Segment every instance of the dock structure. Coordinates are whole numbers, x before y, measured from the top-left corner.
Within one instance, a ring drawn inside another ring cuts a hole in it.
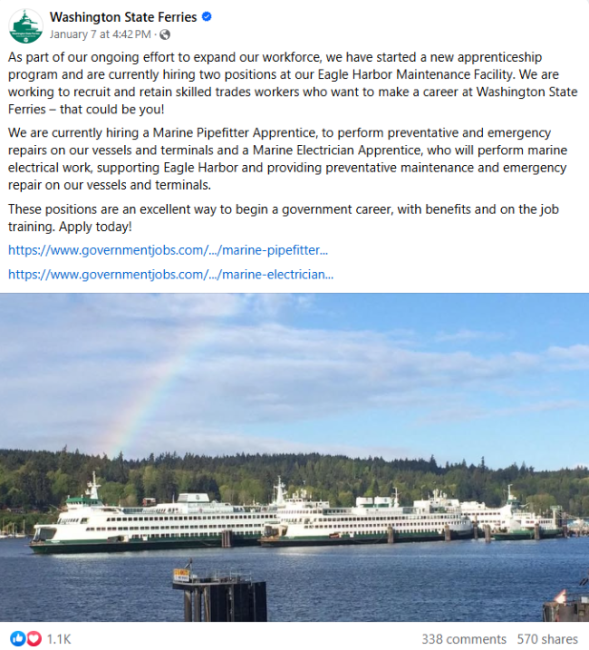
[[[543,606],[543,622],[589,622],[589,594],[586,593],[581,595],[569,595],[560,603],[558,599],[550,602],[545,602]]]
[[[484,525],[484,530],[485,542],[490,544],[491,540],[491,527],[489,524],[485,524],[487,525]]]
[[[223,530],[221,534],[222,549],[223,548],[232,548],[233,546],[233,534],[231,530]]]
[[[255,582],[250,578],[245,578],[240,575],[231,574],[222,576],[214,575],[203,577],[193,574],[190,565],[183,569],[174,569],[172,589],[184,591],[184,622],[267,622],[266,582]]]
[[[387,527],[387,543],[390,544],[394,544],[395,542],[395,534],[394,530],[392,526]]]
[[[538,522],[536,522],[534,526],[534,540],[536,540],[536,541],[541,539],[541,531],[540,526]]]

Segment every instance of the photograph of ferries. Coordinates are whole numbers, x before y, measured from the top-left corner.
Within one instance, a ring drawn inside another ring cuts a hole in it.
[[[4,385],[0,400],[5,423],[0,462],[0,514],[8,519],[8,530],[28,531],[34,555],[223,547],[345,546],[476,539],[499,541],[542,540],[566,536],[589,516],[588,470],[585,456],[589,343],[583,326],[589,310],[587,296],[508,295],[8,295],[1,297]]]
[[[521,509],[521,503],[509,492],[507,504],[501,508],[487,508],[484,503],[462,503],[436,492],[430,498],[414,502],[412,507],[400,507],[398,497],[357,498],[355,508],[331,507],[329,502],[311,500],[303,489],[288,499],[284,494],[284,485],[279,477],[275,487],[276,499],[267,506],[240,506],[211,502],[207,494],[180,494],[177,502],[136,508],[106,506],[100,500],[95,475],[84,496],[67,499],[66,508],[55,524],[35,526],[35,534],[30,546],[35,553],[74,553],[131,551],[261,544],[265,546],[299,546],[389,543],[465,539],[478,536],[478,526],[492,526],[495,539],[518,539],[551,538],[563,535],[563,524],[559,509],[555,507],[553,518],[544,518]]]

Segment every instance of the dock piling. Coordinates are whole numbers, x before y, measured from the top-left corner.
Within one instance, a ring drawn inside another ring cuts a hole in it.
[[[486,524],[484,527],[485,542],[488,543],[492,542],[491,541],[491,528],[489,524]]]
[[[189,591],[184,591],[184,622],[193,622],[192,614],[192,610],[191,595]]]
[[[202,606],[201,599],[201,593],[199,590],[195,590],[193,596],[193,622],[201,622],[201,612]],[[185,592],[185,595],[189,592]]]
[[[232,548],[233,544],[233,534],[231,530],[223,530],[221,534],[222,538],[222,548]]]
[[[444,541],[447,542],[451,541],[452,538],[451,534],[451,530],[448,524],[446,524],[444,528]]]
[[[534,540],[540,540],[541,538],[541,534],[540,527],[539,523],[535,523],[534,528]]]
[[[392,526],[387,527],[387,543],[389,544],[393,544],[395,543],[395,539],[394,530]]]
[[[250,578],[246,579],[237,575],[200,577],[191,573],[191,569],[175,569],[172,583],[173,589],[183,590],[184,610],[184,622],[267,622],[266,582],[253,582]]]

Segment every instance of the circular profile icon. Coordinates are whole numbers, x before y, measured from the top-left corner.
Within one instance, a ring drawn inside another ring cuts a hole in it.
[[[35,12],[29,9],[24,9],[16,12],[10,19],[9,30],[12,38],[21,43],[27,44],[35,42],[43,33],[43,23],[41,17]]]

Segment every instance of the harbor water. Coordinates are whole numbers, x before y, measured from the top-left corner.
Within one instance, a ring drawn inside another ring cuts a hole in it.
[[[550,600],[564,588],[580,592],[579,581],[589,570],[589,537],[581,538],[534,541],[496,542],[470,541],[361,546],[286,548],[245,548],[76,555],[34,556],[23,539],[0,541],[0,620],[30,622],[73,621],[182,621],[182,596],[171,588],[172,569],[183,567],[191,556],[195,574],[238,572],[267,582],[269,620],[278,621],[541,621],[543,601]]]

